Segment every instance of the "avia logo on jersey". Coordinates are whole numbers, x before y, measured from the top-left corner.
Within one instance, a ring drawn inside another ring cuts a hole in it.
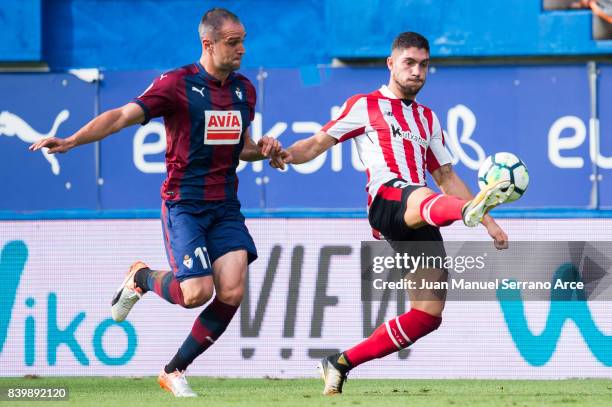
[[[205,121],[204,144],[213,145],[220,145],[237,144],[239,143],[242,131],[242,117],[239,111],[234,110],[228,111],[213,111],[207,110],[205,113]]]
[[[428,146],[428,142],[419,136],[414,134],[409,131],[402,131],[400,127],[398,127],[394,124],[391,125],[392,133],[392,137],[399,137],[415,142],[425,148],[429,147]]]

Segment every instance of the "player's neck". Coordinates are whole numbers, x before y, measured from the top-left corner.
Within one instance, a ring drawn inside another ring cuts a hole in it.
[[[228,71],[216,69],[214,65],[208,60],[204,58],[200,58],[200,63],[204,68],[208,74],[218,80],[223,84],[229,76],[232,71]]]
[[[404,92],[396,85],[394,81],[390,81],[390,82],[387,86],[387,87],[398,99],[407,100],[414,100],[416,96],[416,94],[409,94]]]

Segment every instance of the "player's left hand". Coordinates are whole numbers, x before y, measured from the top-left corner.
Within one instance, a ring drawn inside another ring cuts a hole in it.
[[[504,230],[490,217],[488,216],[483,222],[483,224],[487,229],[488,234],[492,237],[494,241],[494,245],[498,250],[507,249],[509,245],[508,244],[508,237]]]
[[[285,168],[285,164],[291,163],[292,159],[291,153],[286,150],[282,149],[278,154],[273,154],[269,162],[269,164],[272,168],[284,170]]]
[[[283,170],[285,169],[285,164],[283,161],[283,154],[286,150],[282,150],[277,154],[272,154],[270,159],[269,161],[269,165],[273,168]]]
[[[277,139],[265,136],[258,140],[257,145],[259,151],[262,156],[267,157],[271,157],[279,154],[282,149],[281,143]]]

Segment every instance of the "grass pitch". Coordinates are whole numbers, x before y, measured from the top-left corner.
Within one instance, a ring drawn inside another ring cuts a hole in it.
[[[322,397],[322,381],[314,379],[280,380],[266,379],[235,379],[188,377],[190,384],[200,397],[193,399],[177,399],[159,388],[155,378],[54,377],[30,379],[20,378],[0,378],[0,388],[15,387],[51,387],[66,386],[69,390],[69,401],[53,401],[52,406],[70,405],[102,407],[107,406],[125,407],[130,406],[204,405],[217,407],[228,406],[258,407],[263,406],[365,406],[424,406],[428,407],[449,406],[612,406],[612,380],[601,379],[541,380],[349,380],[345,385],[343,396]],[[12,405],[20,407],[33,404],[40,407],[40,402],[20,401],[0,401],[0,407]]]

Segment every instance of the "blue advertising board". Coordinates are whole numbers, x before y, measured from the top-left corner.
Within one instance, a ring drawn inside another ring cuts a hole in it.
[[[612,164],[612,64],[603,64],[599,66],[598,84],[599,114],[599,130],[600,136],[599,147],[600,153],[598,158],[598,162],[600,170],[600,204],[603,206],[612,206],[612,200],[611,174]]]
[[[589,202],[591,168],[588,156],[588,139],[582,139],[584,127],[588,128],[589,96],[585,66],[534,67],[440,67],[433,69],[418,100],[434,110],[441,121],[456,170],[471,188],[475,191],[477,169],[486,156],[502,151],[513,152],[524,160],[530,170],[531,182],[528,192],[515,206],[586,206]],[[286,145],[309,135],[300,133],[303,128],[313,131],[328,121],[333,107],[342,105],[345,99],[356,93],[369,93],[388,81],[388,71],[383,69],[330,69],[320,71],[318,81],[306,77],[298,71],[271,70],[266,81],[266,103],[264,113],[266,126],[271,127],[283,122],[287,127],[279,139]],[[365,177],[357,168],[359,163],[350,145],[342,145],[303,170],[292,166],[286,173],[270,175],[268,202],[272,207],[300,206],[307,207],[354,207],[365,203]],[[298,183],[301,188],[291,188]]]
[[[453,68],[440,67],[429,79],[429,84],[424,88],[422,99],[437,112],[446,131],[448,143],[458,160],[456,167],[460,175],[474,188],[478,164],[483,158],[496,152],[509,151],[520,157],[530,170],[530,187],[522,200],[513,205],[524,206],[588,206],[590,188],[589,177],[591,170],[588,158],[588,140],[578,143],[575,127],[588,126],[589,110],[589,93],[585,66],[572,66],[491,67]],[[569,192],[563,185],[572,187]]]
[[[28,152],[28,146],[42,138],[50,136],[67,137],[94,117],[95,86],[68,74],[2,74],[0,80],[0,177],[3,193],[0,202],[0,210],[77,209],[82,208],[95,209],[97,204],[96,190],[94,145],[83,146],[65,155],[48,155],[42,151]]]
[[[95,209],[158,209],[160,204],[159,189],[164,178],[165,132],[161,121],[155,120],[144,126],[132,126],[100,142],[100,162],[96,161],[93,145],[83,146],[65,155],[52,156],[28,152],[27,145],[38,138],[47,135],[67,136],[91,119],[97,100],[101,111],[121,106],[140,94],[161,71],[106,72],[99,88],[67,74],[0,75],[0,89],[3,95],[12,95],[0,101],[0,172],[5,190],[14,191],[0,199],[0,210]],[[431,68],[426,86],[419,95],[419,102],[432,108],[440,119],[456,171],[474,191],[476,187],[476,171],[486,156],[499,151],[513,152],[524,160],[530,170],[531,184],[523,199],[513,204],[516,208],[585,207],[589,204],[592,182],[589,88],[586,65],[556,65],[552,66],[440,66]],[[320,68],[286,69],[266,69],[263,76],[255,70],[244,71],[259,91],[256,117],[251,126],[252,136],[257,139],[264,135],[276,137],[286,146],[313,134],[332,117],[347,98],[354,94],[371,92],[388,82],[387,68]],[[336,146],[310,163],[290,167],[284,172],[273,170],[265,163],[241,163],[239,195],[245,208],[364,208],[366,200],[364,171],[351,141]],[[610,206],[612,189],[606,179],[612,167],[609,114],[612,96],[604,91],[612,86],[612,66],[606,65],[600,67],[599,100],[601,143],[600,148],[601,204]]]

